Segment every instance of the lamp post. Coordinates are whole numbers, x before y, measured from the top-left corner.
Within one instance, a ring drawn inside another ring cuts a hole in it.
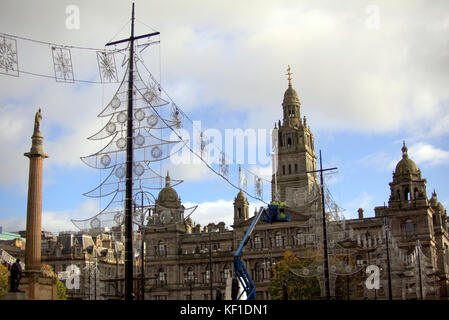
[[[149,208],[148,209],[148,215],[151,216],[151,201],[155,202],[155,197],[151,193],[143,191],[139,191],[141,192],[136,193],[134,197],[134,210],[137,206],[139,195],[140,197],[140,209],[141,207],[140,223],[133,222],[140,228],[141,236],[141,250],[140,248],[141,253],[140,258],[141,256],[141,276],[140,287],[141,300],[144,300],[145,296],[145,241],[144,243],[145,237],[145,230],[146,232],[145,223],[145,207]],[[144,204],[144,197],[148,203],[146,207]]]
[[[391,275],[390,255],[389,244],[389,227],[388,222],[387,215],[385,212],[384,218],[385,238],[386,246],[387,266],[388,284],[388,288],[389,300],[393,300],[392,294]]]
[[[210,300],[213,300],[213,285],[212,268],[212,252],[211,235],[211,230],[207,230],[209,231],[209,265],[210,289]]]
[[[417,253],[418,265],[419,283],[420,296],[421,300],[424,300],[423,293],[422,272],[421,269],[420,249],[420,241],[418,238],[417,243]]]

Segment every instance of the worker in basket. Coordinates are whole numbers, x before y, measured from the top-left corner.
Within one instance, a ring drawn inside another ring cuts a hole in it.
[[[270,205],[275,205],[277,208],[276,213],[277,218],[281,219],[285,219],[286,217],[285,211],[286,203],[286,202],[271,201]]]
[[[279,207],[279,216],[277,216],[281,219],[285,219],[286,217],[285,210],[286,202],[280,202]]]

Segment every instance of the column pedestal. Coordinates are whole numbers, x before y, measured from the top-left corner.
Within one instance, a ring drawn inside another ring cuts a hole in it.
[[[25,292],[29,300],[58,300],[57,288],[56,279],[47,277],[40,271],[24,271],[20,282],[19,289]]]

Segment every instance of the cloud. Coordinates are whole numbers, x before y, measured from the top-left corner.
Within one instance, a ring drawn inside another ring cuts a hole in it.
[[[380,152],[372,153],[366,156],[359,160],[359,163],[367,165],[376,170],[382,172],[392,172],[394,169],[399,159],[393,159],[393,157],[388,153],[384,151],[378,151]]]
[[[433,167],[449,164],[449,151],[437,147],[427,142],[420,141],[412,144],[408,145],[408,156],[420,167]],[[389,153],[385,151],[380,151],[368,155],[362,158],[359,162],[369,166],[380,172],[390,172],[394,170],[401,157],[394,157]]]
[[[77,208],[57,211],[42,211],[42,230],[57,233],[63,231],[78,230],[70,220],[73,219],[87,219],[97,214],[99,209],[98,206],[98,202],[94,200],[89,200],[80,204]],[[8,216],[10,217],[0,218],[0,224],[5,231],[15,231],[26,230],[26,217]]]
[[[419,166],[429,166],[433,167],[434,166],[445,165],[449,164],[449,151],[444,150],[436,147],[430,144],[423,142],[419,142],[410,146],[408,151],[409,157],[415,161]]]

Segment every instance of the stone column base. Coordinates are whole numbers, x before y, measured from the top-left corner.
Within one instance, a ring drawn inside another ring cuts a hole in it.
[[[26,292],[8,292],[6,295],[5,300],[28,300],[28,296]]]
[[[52,278],[46,277],[39,271],[25,271],[20,282],[19,289],[23,291],[27,294],[29,300],[58,300],[56,280]]]

